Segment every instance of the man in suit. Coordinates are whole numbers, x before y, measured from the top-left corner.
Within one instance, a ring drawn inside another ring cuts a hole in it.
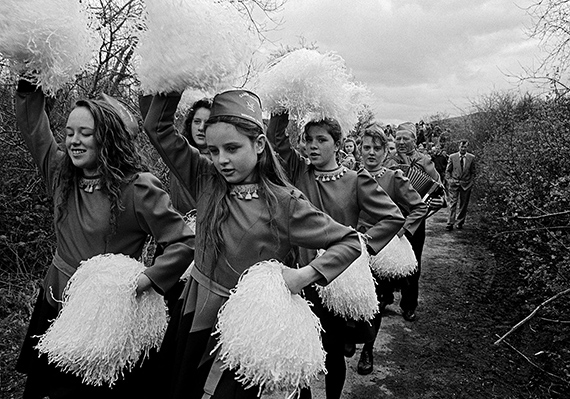
[[[467,151],[469,142],[466,140],[460,140],[459,151],[450,155],[448,161],[446,169],[446,177],[448,185],[450,205],[449,212],[449,216],[446,229],[452,231],[457,221],[457,228],[462,230],[465,220],[469,201],[475,175],[475,156]]]

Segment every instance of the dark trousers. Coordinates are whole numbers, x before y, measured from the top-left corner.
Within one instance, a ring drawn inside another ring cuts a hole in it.
[[[403,311],[415,311],[418,304],[419,284],[419,280],[421,272],[421,260],[425,238],[425,221],[424,219],[418,227],[414,235],[409,240],[415,255],[418,265],[417,270],[411,275],[406,278],[401,288],[401,297],[400,306]]]

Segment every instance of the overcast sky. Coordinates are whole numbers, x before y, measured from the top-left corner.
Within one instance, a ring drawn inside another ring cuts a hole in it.
[[[522,66],[531,67],[540,55],[537,42],[528,38],[525,30],[533,23],[524,9],[533,0],[288,0],[282,13],[283,23],[279,31],[273,32],[271,36],[282,44],[297,45],[301,35],[309,42],[315,42],[321,51],[334,51],[341,55],[357,80],[365,84],[374,94],[373,108],[378,118],[386,123],[396,123],[407,120],[416,121],[439,112],[454,116],[464,114],[472,101],[494,91],[510,90],[523,91],[528,88],[518,89],[514,80],[504,74],[522,74]]]

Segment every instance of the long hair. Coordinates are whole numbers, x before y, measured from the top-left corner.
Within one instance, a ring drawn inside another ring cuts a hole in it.
[[[257,162],[254,168],[254,175],[260,190],[260,199],[265,201],[272,221],[279,205],[277,197],[274,192],[277,187],[285,187],[293,189],[269,142],[266,142],[263,152],[258,155]],[[227,219],[229,212],[227,205],[224,199],[229,192],[230,186],[220,173],[216,173],[216,183],[213,189],[212,200],[208,202],[204,217],[208,222],[204,227],[207,245],[211,245],[214,249],[216,257],[220,254],[223,242],[221,232],[222,223]],[[213,124],[221,122],[233,125],[238,132],[248,137],[253,142],[264,133],[261,127],[254,123],[238,117],[230,116],[218,116],[207,120],[206,129]],[[274,231],[277,240],[279,235]]]
[[[193,119],[198,109],[203,108],[211,110],[212,104],[212,99],[208,98],[203,98],[193,103],[193,104],[189,110],[184,121],[183,135],[184,135],[192,146],[196,148],[199,148],[192,135],[192,129]]]
[[[135,176],[132,175],[145,170],[131,134],[127,129],[124,122],[112,106],[102,100],[77,100],[75,107],[86,107],[94,118],[94,134],[97,147],[97,175],[100,176],[101,191],[106,194],[109,199],[111,212],[110,221],[112,236],[116,231],[118,214],[125,209],[121,202],[121,186]],[[71,191],[83,174],[81,168],[76,167],[66,151],[59,167],[59,176],[58,183],[61,189],[61,194],[57,204],[60,219],[65,214],[68,201]]]

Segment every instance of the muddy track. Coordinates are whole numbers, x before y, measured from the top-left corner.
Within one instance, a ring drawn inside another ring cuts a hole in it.
[[[445,209],[428,219],[426,244],[424,250],[417,322],[407,322],[401,317],[397,294],[395,303],[386,308],[380,333],[375,344],[374,357],[375,371],[366,377],[356,374],[359,353],[347,360],[348,370],[343,399],[394,398],[412,399],[441,398],[527,398],[528,370],[519,368],[520,358],[504,345],[492,345],[498,336],[507,332],[518,319],[510,310],[517,304],[509,265],[498,264],[481,239],[480,226],[466,224],[463,230],[445,231],[447,212]],[[313,388],[314,399],[325,398],[322,379]]]

